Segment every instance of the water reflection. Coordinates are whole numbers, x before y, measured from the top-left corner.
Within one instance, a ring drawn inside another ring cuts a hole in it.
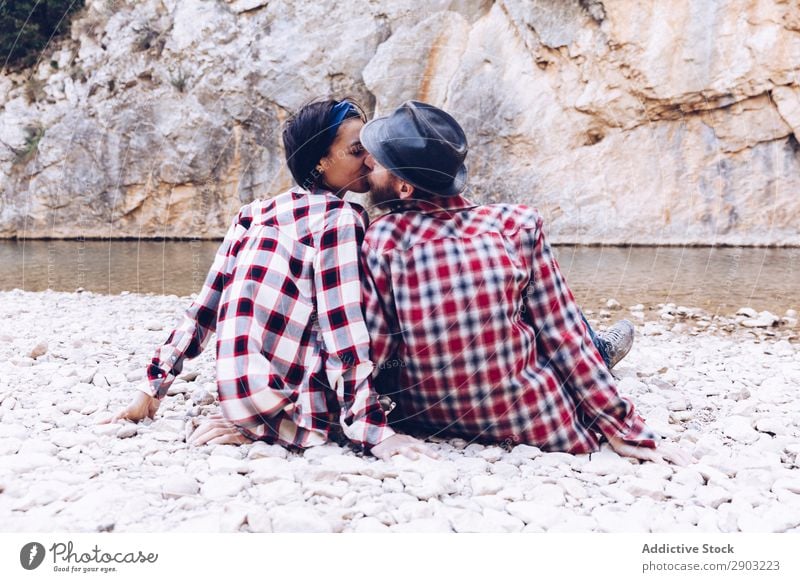
[[[598,309],[609,298],[615,298],[626,307],[637,303],[650,304],[672,302],[683,305],[701,307],[714,312],[729,313],[743,306],[771,310],[781,315],[787,308],[797,308],[800,288],[800,249],[749,248],[603,247],[558,246],[556,251],[559,262],[576,297],[586,308]],[[4,241],[0,243],[0,289],[46,290],[73,291],[79,287],[99,293],[116,294],[123,292],[187,295],[199,290],[219,244],[214,241]]]

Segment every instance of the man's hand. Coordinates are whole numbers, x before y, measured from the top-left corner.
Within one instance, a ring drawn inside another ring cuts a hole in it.
[[[620,438],[612,436],[609,440],[610,447],[621,456],[636,458],[645,461],[650,461],[662,464],[674,464],[680,466],[685,466],[698,460],[679,447],[671,443],[658,442],[656,449],[629,444]]]
[[[205,444],[232,444],[239,445],[253,442],[246,437],[229,421],[220,414],[216,414],[208,417],[208,419],[198,426],[188,439],[187,444],[198,446]]]
[[[409,435],[396,434],[389,437],[372,447],[371,451],[374,456],[382,460],[386,461],[390,460],[393,455],[402,454],[411,459],[415,460],[419,458],[419,454],[423,454],[432,458],[437,459],[441,456],[437,453],[425,443]]]
[[[159,400],[143,392],[138,392],[131,404],[110,418],[99,422],[98,424],[106,424],[116,422],[120,420],[129,420],[134,422],[138,422],[147,417],[153,419],[160,403]]]

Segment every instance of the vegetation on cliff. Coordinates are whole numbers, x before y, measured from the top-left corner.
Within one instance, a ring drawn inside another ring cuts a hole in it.
[[[22,0],[4,1],[0,0],[0,56],[3,68],[21,68],[35,64],[48,44],[68,30],[72,15],[84,6],[84,0]]]

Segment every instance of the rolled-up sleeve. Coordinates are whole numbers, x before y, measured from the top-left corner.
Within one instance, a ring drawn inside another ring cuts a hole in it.
[[[182,370],[184,361],[199,356],[205,347],[211,334],[216,330],[219,303],[224,284],[225,270],[231,249],[245,233],[251,221],[251,211],[249,206],[245,206],[240,211],[229,228],[223,241],[218,249],[200,292],[190,306],[184,313],[178,325],[172,330],[164,344],[159,346],[146,369],[147,384],[141,386],[141,390],[159,399],[164,397],[169,387]]]

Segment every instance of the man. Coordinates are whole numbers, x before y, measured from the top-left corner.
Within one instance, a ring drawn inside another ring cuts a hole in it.
[[[597,451],[602,437],[620,454],[661,462],[687,463],[689,458],[679,450],[661,444],[635,411],[632,403],[618,394],[614,381],[593,341],[544,235],[542,218],[534,209],[521,205],[477,205],[465,198],[467,141],[462,128],[450,115],[430,105],[409,100],[389,116],[370,121],[361,131],[361,142],[370,155],[366,158],[373,203],[387,205],[391,211],[370,225],[363,244],[365,307],[372,345],[372,360],[379,369],[394,372],[391,384],[382,383],[399,407],[392,417],[394,423],[419,433],[540,446],[543,450],[582,453]]]

